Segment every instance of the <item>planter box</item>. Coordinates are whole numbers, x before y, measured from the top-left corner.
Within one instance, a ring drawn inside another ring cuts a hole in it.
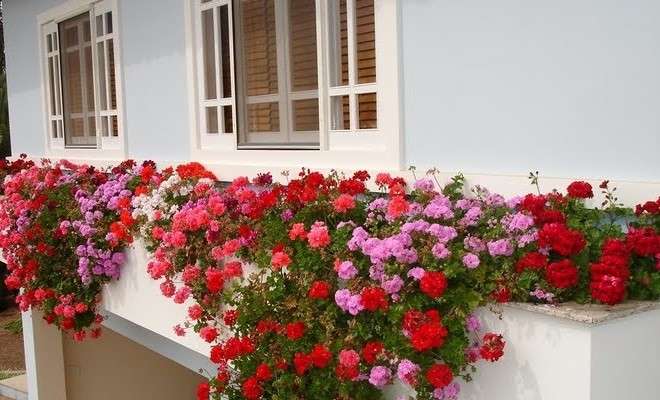
[[[483,309],[479,312],[486,328],[491,331],[502,333],[507,341],[505,355],[499,362],[492,364],[481,360],[473,381],[462,385],[460,400],[657,400],[660,396],[660,310],[657,303],[643,302],[630,302],[614,307],[591,305],[582,306],[573,304],[553,306],[522,304],[508,304],[494,311]],[[388,397],[393,400],[412,393],[403,388],[394,386]]]

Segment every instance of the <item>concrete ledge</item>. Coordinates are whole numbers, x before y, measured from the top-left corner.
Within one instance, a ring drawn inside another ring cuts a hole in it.
[[[642,301],[631,301],[611,306],[599,304],[580,304],[573,302],[561,303],[556,305],[548,304],[514,303],[510,303],[504,304],[502,308],[507,308],[518,309],[570,320],[591,325],[595,325],[660,308],[660,302]]]
[[[25,374],[10,378],[0,381],[0,396],[3,396],[13,400],[28,400],[27,387],[27,379]]]

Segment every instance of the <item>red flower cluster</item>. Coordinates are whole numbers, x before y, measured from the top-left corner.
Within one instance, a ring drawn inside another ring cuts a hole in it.
[[[448,333],[447,329],[442,324],[441,317],[437,310],[432,309],[423,313],[417,310],[409,310],[404,314],[403,323],[403,330],[410,338],[412,347],[417,351],[421,352],[440,347],[443,345]]]
[[[332,354],[328,348],[322,344],[318,344],[308,353],[299,352],[294,355],[293,364],[296,371],[296,374],[301,376],[305,374],[312,366],[318,368],[325,368],[332,359]]]
[[[597,262],[590,264],[590,274],[591,280],[590,284],[591,296],[595,299],[603,303],[612,305],[621,302],[625,297],[630,275],[629,262],[630,264],[630,257],[628,249],[624,241],[610,238],[605,241],[602,246],[601,258]]]
[[[564,289],[572,287],[576,285],[578,281],[578,270],[574,263],[569,259],[563,259],[563,260],[551,263],[546,268],[546,280],[552,285],[557,288]]]
[[[479,350],[479,352],[482,358],[491,362],[494,362],[498,360],[503,356],[504,352],[505,342],[503,339],[502,335],[491,333],[486,333],[483,338],[483,343]]]
[[[328,298],[330,290],[330,286],[327,282],[323,281],[316,281],[311,284],[308,294],[310,298],[322,300]]]
[[[582,181],[573,181],[567,188],[567,192],[569,197],[577,198],[582,199],[591,198],[594,196],[593,192],[592,187],[589,183]]]
[[[570,229],[565,225],[561,223],[548,223],[543,226],[539,232],[539,236],[538,243],[541,248],[549,248],[561,255],[567,257],[577,254],[584,249],[586,242],[583,235],[578,231]]]
[[[179,176],[183,179],[196,178],[206,178],[210,179],[215,180],[217,179],[213,173],[207,170],[204,166],[197,162],[192,162],[176,166],[176,171]]]
[[[635,213],[638,215],[645,213],[652,215],[660,215],[660,197],[655,201],[648,201],[643,204],[636,205],[635,209]]]
[[[426,373],[426,377],[428,381],[431,385],[437,389],[444,388],[452,382],[453,378],[453,374],[451,370],[447,365],[443,364],[435,364],[429,368]]]
[[[383,288],[377,287],[365,287],[361,292],[361,300],[362,304],[366,310],[374,312],[379,310],[383,311],[387,310],[389,305],[387,298],[387,294]]]
[[[441,297],[444,293],[447,287],[447,281],[446,277],[444,273],[440,271],[427,271],[420,280],[420,290],[427,295],[432,298],[437,298]]]
[[[519,274],[526,270],[541,270],[545,269],[548,263],[548,257],[538,252],[531,252],[525,254],[516,264],[516,270]]]

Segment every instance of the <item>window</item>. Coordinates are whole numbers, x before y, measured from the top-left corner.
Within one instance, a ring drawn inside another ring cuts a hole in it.
[[[326,153],[357,156],[363,153],[376,165],[400,165],[398,77],[398,0],[189,0],[190,51],[191,59],[190,74],[196,84],[191,95],[195,104],[193,120],[197,149],[206,156],[218,155],[234,162],[238,160],[249,162],[251,155],[274,157],[277,152],[259,153],[258,150],[313,150],[315,157],[299,151],[296,161],[331,159]],[[343,159],[348,162],[358,162],[366,159]]]
[[[117,40],[114,1],[105,1],[81,5],[80,1],[66,3],[40,17],[43,35],[42,47],[44,52],[44,58],[46,106],[48,114],[47,127],[50,150],[77,149],[89,149],[120,150],[121,145],[122,127],[118,76],[119,65],[116,59],[117,49]]]

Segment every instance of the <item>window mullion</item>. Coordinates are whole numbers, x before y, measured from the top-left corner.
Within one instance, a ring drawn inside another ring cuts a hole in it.
[[[356,10],[355,0],[346,0],[347,18],[348,65],[348,76],[349,96],[349,130],[356,133],[358,126],[358,118],[357,113],[358,109],[356,96],[353,91],[353,86],[356,82],[357,73],[356,58],[357,45],[356,22],[356,18],[355,14]]]
[[[215,72],[216,94],[216,99],[220,99],[222,96],[222,83],[221,78],[222,58],[220,43],[220,36],[219,32],[220,22],[219,7],[213,7],[213,25],[214,47]],[[223,133],[224,127],[224,119],[221,107],[216,107],[216,115],[218,130],[218,134]]]
[[[329,113],[328,98],[327,94],[329,82],[328,70],[326,60],[328,57],[327,52],[330,51],[327,16],[331,7],[330,2],[323,0],[315,0],[316,14],[317,56],[317,71],[319,111],[319,149],[326,152],[329,148]]]
[[[96,37],[97,33],[96,20],[96,15],[92,9],[90,12],[90,40],[92,63],[92,68],[94,91],[94,104],[95,132],[97,146],[100,142],[102,148],[102,141],[100,138],[102,130],[101,126],[100,107],[100,85],[101,83],[98,74],[98,69],[105,67],[98,65],[97,45],[97,41]]]
[[[275,5],[275,11],[277,54],[278,85],[279,107],[280,137],[286,138],[286,142],[289,142],[291,137],[290,128],[290,118],[288,93],[290,92],[290,82],[289,78],[290,74],[289,55],[289,50],[288,9],[288,0],[286,1],[274,1]]]

